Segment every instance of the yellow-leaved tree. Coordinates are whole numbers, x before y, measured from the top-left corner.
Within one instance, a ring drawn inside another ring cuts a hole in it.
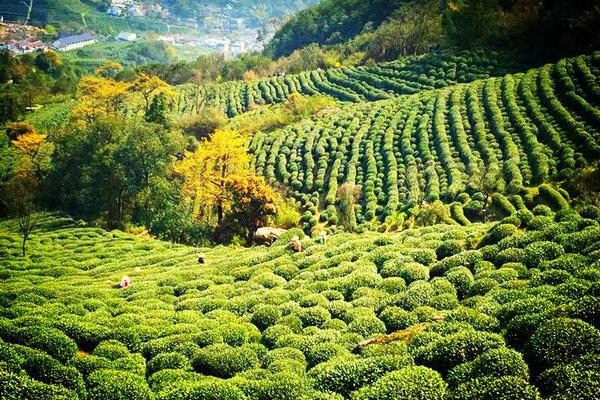
[[[30,130],[26,133],[19,135],[16,139],[12,141],[15,157],[17,161],[17,170],[24,174],[34,175],[37,180],[41,180],[50,167],[50,159],[53,149],[53,145],[49,142],[45,140],[47,135],[40,133],[34,128],[30,126]]]
[[[211,223],[212,215],[216,213],[218,225],[222,223],[225,213],[229,210],[231,199],[228,192],[227,183],[229,179],[250,176],[248,168],[250,157],[246,150],[246,138],[237,131],[233,130],[217,130],[209,137],[203,140],[195,152],[186,152],[183,160],[175,165],[175,171],[182,176],[184,182],[183,186],[184,194],[193,202],[192,211],[195,218],[200,219],[204,218],[207,223]]]
[[[143,98],[145,106],[144,112],[147,113],[152,99],[155,95],[162,92],[169,97],[175,97],[175,94],[170,85],[158,77],[157,76],[144,73],[139,73],[136,78],[132,83],[130,87],[130,91],[138,93]]]
[[[78,105],[73,110],[71,115],[75,119],[80,119],[89,122],[94,120],[101,115],[106,115],[115,114],[122,111],[128,96],[130,84],[111,79],[92,76],[86,76],[81,79],[78,86]]]

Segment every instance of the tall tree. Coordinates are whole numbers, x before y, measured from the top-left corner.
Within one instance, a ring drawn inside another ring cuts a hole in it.
[[[9,180],[3,189],[3,201],[8,210],[10,216],[16,220],[18,230],[22,239],[21,246],[22,256],[26,256],[26,246],[31,234],[38,226],[44,215],[38,208],[38,190],[39,184],[35,176],[29,171],[25,170],[21,170]]]
[[[144,113],[147,113],[153,96],[160,92],[167,93],[172,93],[168,84],[156,76],[144,73],[140,73],[130,86],[130,90],[137,93],[142,96],[145,106]]]
[[[240,234],[249,243],[251,242],[254,234],[258,228],[267,224],[269,217],[275,216],[278,210],[277,204],[281,201],[278,196],[271,187],[266,184],[264,178],[250,175],[248,176],[236,176],[229,178],[226,182],[226,188],[230,196],[230,200],[233,205],[224,220],[220,230],[224,237],[220,238],[227,240],[231,234]]]
[[[184,159],[174,168],[184,178],[184,193],[193,201],[192,213],[197,218],[205,217],[210,222],[212,210],[216,209],[217,223],[220,225],[230,204],[227,187],[227,180],[236,176],[247,176],[250,157],[246,150],[246,139],[238,131],[230,130],[218,130],[207,139],[204,139],[196,151],[186,153]]]

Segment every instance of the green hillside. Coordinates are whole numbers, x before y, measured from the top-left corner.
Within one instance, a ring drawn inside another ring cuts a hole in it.
[[[600,153],[598,101],[599,57],[595,55],[569,59],[522,73],[487,79],[378,102],[360,102],[280,130],[255,134],[250,143],[254,169],[271,182],[285,185],[307,213],[304,217],[309,226],[315,225],[317,219],[338,221],[336,206],[339,200],[338,188],[345,183],[360,187],[360,199],[356,205],[356,220],[359,224],[377,221],[394,225],[399,211],[416,204],[430,203],[440,199],[453,204],[455,217],[462,223],[481,218],[487,176],[494,176],[491,191],[514,195],[513,204],[518,208],[522,202],[519,195],[530,198],[526,188],[544,183],[549,179],[569,177],[569,171],[597,160]]]
[[[0,222],[0,303],[0,392],[12,399],[69,398],[106,399],[146,399],[387,399],[402,395],[412,399],[458,399],[491,398],[493,392],[509,390],[519,399],[536,399],[578,390],[584,398],[596,390],[600,339],[597,310],[600,235],[598,210],[552,212],[547,206],[537,206],[532,213],[526,209],[496,225],[475,224],[468,227],[440,225],[392,234],[336,234],[324,245],[304,240],[305,251],[295,255],[286,247],[291,231],[270,247],[205,249],[207,265],[196,264],[197,249],[85,226],[64,217],[48,216],[31,238],[28,257],[20,257],[20,241],[13,221]],[[133,281],[129,289],[114,288],[124,274]]]
[[[166,24],[162,21],[147,19],[127,19],[111,17],[94,6],[84,1],[76,0],[34,0],[32,9],[30,23],[35,25],[42,26],[49,24],[56,26],[59,30],[77,32],[88,29],[100,34],[108,34],[115,35],[124,30],[132,31],[154,31],[159,32],[168,30]],[[0,4],[0,15],[7,21],[22,22],[26,21],[27,9],[25,2],[17,0],[3,0]]]
[[[300,93],[305,95],[324,94],[341,101],[353,102],[370,101],[393,98],[398,95],[411,94],[494,76],[500,76],[525,69],[523,65],[515,61],[513,56],[492,51],[480,50],[449,53],[434,53],[420,57],[406,57],[394,62],[365,67],[347,67],[308,71],[296,74],[249,81],[236,81],[223,83],[202,93],[201,104],[222,107],[229,116],[239,115],[259,105],[278,103],[284,102],[291,93]],[[180,86],[182,98],[180,112],[192,111],[192,105],[197,103],[195,87]]]
[[[403,0],[326,0],[313,7],[307,9],[300,12],[280,29],[264,51],[275,58],[288,55],[297,49],[313,43],[324,44],[336,44],[350,39],[361,32],[368,23],[375,28],[399,7]]]

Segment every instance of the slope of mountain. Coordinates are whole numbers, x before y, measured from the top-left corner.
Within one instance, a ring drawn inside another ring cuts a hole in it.
[[[342,106],[338,111],[269,133],[259,133],[251,139],[250,149],[254,156],[254,168],[271,182],[286,185],[306,211],[306,222],[318,218],[318,210],[327,210],[321,218],[337,221],[336,208],[339,187],[345,183],[360,187],[360,200],[356,206],[357,222],[385,221],[387,217],[395,216],[398,209],[441,199],[447,202],[460,201],[454,205],[462,223],[468,223],[469,218],[480,219],[486,176],[495,176],[492,191],[515,195],[514,207],[521,208],[524,188],[541,184],[551,177],[567,176],[570,169],[598,160],[600,155],[599,58],[597,54],[564,60],[556,64],[500,78],[491,78],[377,102],[366,102]],[[467,219],[463,219],[463,206],[467,212]]]
[[[32,4],[32,9],[29,23],[40,26],[52,24],[64,31],[73,31],[92,30],[101,34],[111,34],[115,35],[124,30],[147,31],[161,32],[167,30],[167,25],[161,21],[142,18],[128,19],[111,17],[93,5],[81,0],[35,0]],[[28,8],[27,2],[16,0],[3,0],[0,4],[0,14],[6,21],[21,22],[26,22]]]
[[[325,44],[333,44],[340,43],[349,39],[360,33],[366,26],[377,27],[396,10],[403,0],[326,0],[316,6],[307,9],[300,12],[280,29],[266,48],[265,52],[275,58],[288,55],[295,50],[312,43]]]

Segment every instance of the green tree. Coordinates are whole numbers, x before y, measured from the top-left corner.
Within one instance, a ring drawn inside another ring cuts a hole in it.
[[[448,40],[452,44],[461,47],[471,47],[484,44],[488,44],[490,41],[498,39],[501,32],[502,10],[499,4],[498,0],[457,0],[452,2],[448,2],[443,14],[442,26]]]
[[[76,126],[62,134],[56,141],[53,160],[55,167],[50,186],[54,188],[53,198],[69,213],[91,219],[97,219],[109,227],[121,227],[130,220],[135,211],[137,195],[147,188],[152,178],[163,176],[173,157],[182,147],[180,136],[170,132],[158,125],[145,122],[138,119],[114,116],[110,118],[101,117],[89,125]]]
[[[29,171],[23,170],[12,176],[2,189],[3,196],[2,200],[7,208],[9,216],[14,218],[16,222],[18,231],[22,237],[21,248],[23,258],[26,254],[26,244],[31,234],[38,226],[44,215],[39,209],[38,201],[39,193],[39,183],[35,176]]]
[[[161,92],[154,96],[146,113],[145,118],[147,122],[155,123],[161,125],[165,127],[169,127],[170,123],[169,112],[173,109],[173,104],[172,100],[168,96]]]

